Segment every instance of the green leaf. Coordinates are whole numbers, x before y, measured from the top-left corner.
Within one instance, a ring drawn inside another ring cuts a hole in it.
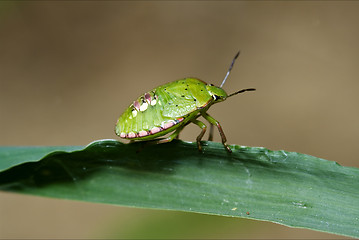
[[[47,154],[54,151],[70,151],[79,150],[83,148],[79,146],[45,146],[41,147],[37,146],[28,147],[24,146],[19,146],[17,147],[0,147],[0,171],[4,170],[8,168],[12,167],[24,162],[28,162],[37,161],[42,158]]]
[[[167,209],[263,220],[274,222],[289,226],[305,228],[355,237],[359,237],[359,169],[341,166],[333,162],[299,153],[280,151],[271,151],[265,148],[232,146],[233,154],[228,154],[220,143],[204,142],[204,153],[197,152],[196,144],[176,141],[166,144],[144,147],[141,143],[125,144],[112,140],[102,140],[93,143],[83,150],[77,151],[80,147],[58,147],[57,150],[66,150],[74,152],[53,152],[37,162],[40,155],[53,151],[54,147],[0,147],[0,168],[0,190],[52,197],[146,208]]]

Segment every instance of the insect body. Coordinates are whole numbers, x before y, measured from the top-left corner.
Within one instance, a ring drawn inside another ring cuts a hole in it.
[[[137,140],[141,141],[154,140],[152,143],[162,143],[169,142],[178,136],[181,130],[189,123],[193,123],[199,126],[202,130],[197,139],[198,148],[201,152],[201,146],[200,142],[206,130],[206,124],[196,119],[201,115],[211,124],[217,126],[221,136],[223,144],[228,151],[232,152],[226,143],[226,137],[218,121],[206,113],[211,105],[225,100],[229,97],[247,91],[255,91],[253,88],[241,90],[229,95],[222,89],[222,87],[232,68],[235,60],[239,56],[239,51],[233,60],[225,78],[220,88],[195,78],[187,78],[168,83],[160,86],[142,95],[130,105],[120,117],[117,122],[115,129],[116,134],[122,138],[132,140]],[[157,138],[173,132],[169,137],[162,139]],[[212,138],[210,133],[210,139]]]

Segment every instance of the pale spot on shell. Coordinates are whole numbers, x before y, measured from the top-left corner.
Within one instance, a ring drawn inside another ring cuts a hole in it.
[[[161,128],[159,127],[154,127],[150,130],[151,134],[153,134],[157,133],[161,131]]]
[[[133,104],[134,107],[138,110],[140,110],[140,103],[138,101],[134,101]]]
[[[135,110],[132,111],[132,116],[135,117],[137,116],[137,111]],[[131,116],[130,118],[132,119]]]
[[[148,103],[147,102],[143,103],[140,107],[140,111],[145,111],[148,107]]]
[[[121,138],[125,138],[126,137],[126,133],[122,132],[121,131],[120,136]]]
[[[174,121],[170,121],[168,122],[162,123],[162,128],[167,129],[175,125],[175,122]]]
[[[137,135],[133,132],[129,132],[128,134],[128,138],[135,138],[136,136]]]
[[[149,93],[145,93],[144,97],[148,103],[151,103],[151,99],[152,101],[151,96]]]
[[[141,130],[143,131],[139,131],[138,136],[141,137],[147,136],[149,133],[147,131]]]
[[[151,105],[154,106],[157,102],[155,99],[151,101]]]

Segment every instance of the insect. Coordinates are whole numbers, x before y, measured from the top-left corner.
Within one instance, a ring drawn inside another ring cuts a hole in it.
[[[115,132],[119,137],[133,141],[150,141],[151,144],[157,144],[169,142],[178,137],[182,129],[190,123],[194,123],[202,129],[196,140],[199,151],[203,151],[200,142],[205,133],[207,128],[205,124],[196,118],[201,116],[207,120],[211,125],[209,140],[213,139],[212,125],[217,127],[221,137],[222,143],[228,152],[232,152],[226,143],[226,137],[219,122],[211,116],[207,114],[207,110],[215,103],[221,102],[234,95],[248,91],[255,91],[254,88],[243,89],[228,95],[222,88],[231,71],[235,61],[238,57],[240,52],[235,55],[220,88],[196,78],[185,78],[159,86],[145,93],[135,100],[124,112],[117,121],[115,128]],[[169,133],[173,133],[166,138],[159,138]]]

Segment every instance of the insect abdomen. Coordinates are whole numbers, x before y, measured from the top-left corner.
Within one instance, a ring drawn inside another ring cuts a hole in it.
[[[121,116],[118,121],[116,125],[116,134],[122,138],[128,139],[139,140],[143,140],[151,138],[155,138],[166,134],[174,130],[175,125],[182,123],[185,119],[184,117],[173,118],[167,117],[162,115],[163,107],[167,102],[166,98],[161,98],[155,90],[143,95],[132,104],[129,107]]]

